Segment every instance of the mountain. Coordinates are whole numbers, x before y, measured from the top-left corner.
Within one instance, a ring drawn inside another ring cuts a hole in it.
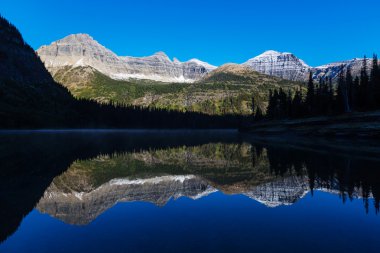
[[[332,78],[335,82],[341,70],[346,71],[348,67],[351,69],[353,76],[359,76],[364,60],[358,58],[324,65],[316,67],[312,67],[308,65],[302,60],[291,53],[283,53],[271,50],[269,50],[260,55],[253,58],[242,64],[243,66],[247,66],[252,69],[261,73],[282,78],[285,79],[295,81],[307,81],[310,71],[312,71],[314,80],[318,80],[322,77]],[[368,59],[367,64],[369,70],[372,65],[372,59]]]
[[[275,51],[271,50],[265,52],[262,54],[253,58],[242,64],[243,66],[247,66],[256,71],[272,76],[274,76],[289,80],[296,81],[301,81],[305,80],[310,69],[310,68],[305,62],[298,58],[294,55],[290,53],[282,53]]]
[[[313,68],[312,70],[314,79],[318,79],[322,77],[326,77],[330,78],[330,77],[334,80],[336,80],[339,74],[343,69],[345,73],[349,67],[353,76],[360,76],[360,74],[362,67],[364,63],[364,59],[362,58],[355,58],[355,59],[328,64]],[[367,59],[368,73],[372,67],[372,59]]]
[[[1,119],[0,123],[0,127],[6,127],[10,128],[22,126],[26,127],[49,126],[57,125],[65,121],[65,118],[72,113],[70,107],[74,101],[68,90],[55,82],[34,51],[23,39],[18,30],[4,18],[0,17],[0,115]]]
[[[43,46],[36,51],[48,70],[54,75],[58,71],[66,67],[74,68],[77,67],[91,67],[111,78],[116,80],[143,79],[165,82],[171,82],[190,83],[198,80],[216,67],[196,59],[192,59],[186,62],[181,62],[175,58],[172,62],[164,52],[159,52],[151,56],[143,57],[132,57],[128,56],[124,57],[118,56],[110,50],[100,44],[87,34],[72,34],[47,46]]]

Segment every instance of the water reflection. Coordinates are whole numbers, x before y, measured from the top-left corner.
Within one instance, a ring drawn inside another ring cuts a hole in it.
[[[186,197],[196,200],[217,192],[230,195],[243,195],[268,207],[290,206],[300,200],[309,192],[321,191],[341,196],[342,202],[359,198],[363,199],[363,211],[379,211],[380,187],[380,161],[377,157],[372,146],[370,155],[323,146],[316,148],[306,148],[301,145],[277,144],[273,141],[261,141],[232,132],[137,132],[130,133],[117,132],[73,133],[4,134],[0,136],[1,141],[0,150],[1,183],[0,200],[2,204],[1,213],[1,239],[3,240],[16,231],[22,219],[34,208],[68,224],[87,225],[119,202],[130,202],[141,201],[163,206],[171,199]]]
[[[335,194],[339,194],[344,202],[348,198],[363,198],[365,209],[369,209],[369,199],[375,196],[374,207],[377,213],[379,209],[379,183],[376,168],[377,162],[356,160],[352,158],[332,157],[302,150],[292,150],[275,147],[265,147],[247,143],[234,144],[212,143],[198,146],[162,149],[110,155],[101,155],[93,159],[87,160],[75,161],[66,172],[54,179],[37,205],[37,209],[70,224],[83,225],[90,223],[102,213],[119,202],[141,201],[154,203],[159,206],[164,206],[169,200],[185,196],[194,199],[198,199],[217,191],[221,191],[227,194],[242,194],[269,207],[275,207],[283,205],[291,205],[303,197],[310,191],[318,190]]]

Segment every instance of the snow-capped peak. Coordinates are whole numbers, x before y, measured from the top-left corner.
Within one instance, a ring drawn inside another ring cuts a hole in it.
[[[207,63],[195,58],[191,59],[187,62],[192,62],[205,67],[206,68],[212,70],[217,68],[217,67],[208,63]]]
[[[310,68],[305,62],[295,56],[294,54],[286,52],[285,53],[272,50],[269,50],[249,60],[242,65],[247,66],[254,70],[268,75],[275,76],[286,79],[291,80],[298,81],[302,81],[306,79],[308,72]]]
[[[276,57],[288,55],[293,56],[296,58],[292,53],[286,52],[281,52],[273,50],[268,50],[261,54],[253,58],[253,59],[270,58],[276,58]]]
[[[254,58],[265,57],[272,56],[276,57],[282,54],[283,53],[273,50],[268,50],[258,56]]]

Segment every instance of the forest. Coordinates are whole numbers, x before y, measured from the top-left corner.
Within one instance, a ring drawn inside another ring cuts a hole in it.
[[[372,60],[372,68],[368,70],[368,59],[364,56],[363,65],[359,76],[353,77],[349,65],[345,70],[343,64],[336,82],[330,78],[326,77],[319,78],[319,82],[316,84],[313,78],[313,73],[309,72],[309,80],[307,84],[307,91],[304,95],[300,87],[294,94],[290,91],[286,91],[281,88],[269,91],[269,103],[265,115],[259,107],[255,108],[254,100],[252,103],[254,113],[253,117],[255,121],[266,119],[269,120],[290,118],[288,119],[321,116],[331,116],[354,112],[362,112],[380,110],[380,70],[378,64],[378,58],[375,53]]]

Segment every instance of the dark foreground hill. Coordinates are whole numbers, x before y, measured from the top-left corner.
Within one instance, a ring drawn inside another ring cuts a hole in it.
[[[38,126],[42,125],[47,126],[62,124],[67,121],[67,117],[73,114],[73,110],[74,100],[66,88],[54,82],[54,81],[32,48],[26,44],[18,30],[4,18],[0,17],[0,127],[16,127],[21,125],[30,126]]]

